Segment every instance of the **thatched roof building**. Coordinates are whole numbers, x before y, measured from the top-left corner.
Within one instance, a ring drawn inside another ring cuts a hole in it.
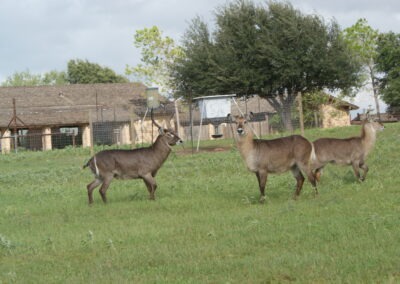
[[[31,128],[47,126],[48,127],[56,127],[88,124],[90,113],[92,121],[129,121],[133,113],[140,117],[144,114],[147,108],[146,86],[140,83],[117,83],[115,84],[79,84],[59,86],[12,87],[0,87],[0,128],[6,128],[12,123],[14,109],[13,102],[15,98],[15,106],[18,128]],[[173,113],[173,106],[161,108],[156,112],[164,112]]]

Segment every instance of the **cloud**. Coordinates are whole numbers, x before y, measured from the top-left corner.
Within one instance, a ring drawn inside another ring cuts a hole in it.
[[[167,35],[179,41],[192,18],[199,16],[213,27],[214,13],[218,7],[227,3],[227,0],[118,0],[111,1],[101,0],[92,1],[86,0],[65,0],[61,1],[47,0],[0,0],[0,83],[15,72],[20,72],[28,69],[33,73],[44,73],[53,70],[66,70],[68,61],[72,59],[85,59],[111,68],[120,74],[124,74],[125,66],[138,64],[140,59],[140,53],[133,45],[133,36],[136,30],[156,25]],[[355,23],[358,18],[365,17],[371,26],[380,30],[400,32],[400,2],[396,0],[381,0],[379,4],[356,0],[339,0],[331,1],[309,0],[292,0],[293,6],[306,13],[316,13],[328,20],[335,18],[342,27],[347,27]],[[255,2],[265,5],[266,0],[258,0]]]

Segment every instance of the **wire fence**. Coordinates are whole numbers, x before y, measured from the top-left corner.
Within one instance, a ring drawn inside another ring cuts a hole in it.
[[[96,145],[107,145],[139,147],[152,143],[158,135],[157,128],[153,126],[150,117],[150,112],[146,104],[146,99],[140,102],[129,106],[123,105],[103,106],[99,108],[85,110],[86,121],[81,121],[74,125],[47,126],[32,128],[5,129],[1,130],[0,148],[3,153],[31,150],[36,151],[56,149],[61,149],[67,147],[92,147]],[[184,141],[193,141],[199,145],[199,141],[221,139],[232,139],[234,135],[232,131],[232,121],[225,116],[209,117],[203,116],[198,101],[187,102],[182,100],[162,104],[155,111],[154,117],[161,126],[174,128]],[[266,137],[271,134],[282,133],[289,134],[302,128],[302,111],[298,99],[291,99],[280,105],[276,102],[256,96],[250,96],[245,98],[234,98],[230,100],[229,110],[232,116],[253,114],[249,119],[250,125],[254,132],[256,137]],[[42,118],[48,125],[52,124],[52,115]],[[25,121],[26,125],[30,125],[30,121]]]

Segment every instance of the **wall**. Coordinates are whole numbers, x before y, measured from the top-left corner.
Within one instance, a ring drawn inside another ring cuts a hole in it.
[[[344,110],[338,109],[331,105],[322,105],[320,110],[322,121],[322,128],[329,128],[345,126],[349,126],[350,124],[350,117],[349,112]]]

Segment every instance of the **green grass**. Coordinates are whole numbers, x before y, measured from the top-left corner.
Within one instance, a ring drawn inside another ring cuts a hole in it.
[[[383,132],[379,134],[376,146],[367,161],[370,171],[364,184],[356,182],[350,167],[327,166],[319,186],[320,197],[315,198],[310,184],[306,182],[299,200],[293,202],[291,198],[296,183],[290,173],[270,176],[267,185],[267,200],[265,204],[258,204],[259,192],[255,176],[247,171],[236,149],[223,152],[210,152],[191,155],[181,155],[182,149],[178,146],[158,173],[157,180],[159,185],[155,201],[150,201],[142,180],[114,181],[108,191],[109,204],[103,205],[96,189],[94,206],[87,206],[86,184],[93,180],[89,170],[81,170],[81,166],[90,157],[87,149],[70,149],[47,152],[25,152],[0,156],[0,283],[271,283],[378,283],[400,283],[400,196],[399,192],[400,174],[398,167],[400,160],[400,124],[388,124]],[[359,134],[359,127],[354,126],[346,128],[306,131],[306,137],[312,139],[323,136],[346,137]],[[233,141],[221,140],[210,145],[231,145]]]

